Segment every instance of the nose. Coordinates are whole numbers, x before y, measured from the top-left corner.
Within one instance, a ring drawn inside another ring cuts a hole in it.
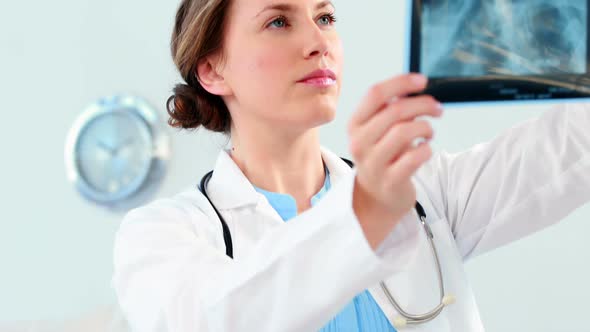
[[[304,54],[303,54],[306,59],[318,57],[328,56],[330,48],[330,43],[327,34],[327,32],[322,30],[318,25],[314,23],[306,32],[304,38]]]

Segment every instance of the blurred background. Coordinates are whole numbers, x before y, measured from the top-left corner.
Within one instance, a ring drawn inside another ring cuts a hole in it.
[[[177,1],[156,2],[103,0],[11,1],[0,0],[0,110],[4,117],[0,125],[2,163],[0,175],[1,218],[0,223],[0,331],[127,331],[111,286],[113,237],[126,210],[105,208],[85,200],[67,180],[64,162],[64,148],[67,134],[76,119],[87,106],[102,97],[120,93],[130,93],[144,98],[157,110],[162,125],[166,121],[165,102],[179,78],[171,60],[169,42]],[[557,226],[473,260],[466,265],[488,331],[589,331],[585,317],[590,291],[587,282],[590,278],[590,244],[586,235],[590,230],[590,206],[586,205]],[[336,120],[322,129],[322,144],[343,156],[349,156],[346,125],[357,104],[372,84],[403,71],[406,19],[405,1],[336,1],[338,25],[345,47],[345,74],[343,92]],[[552,105],[544,104],[513,104],[447,108],[444,118],[435,122],[436,136],[433,144],[437,150],[459,151],[479,142],[488,140],[521,121],[538,115]],[[225,138],[202,131],[184,133],[164,128],[170,137],[171,153],[163,180],[141,204],[157,198],[169,196],[195,184],[205,172],[212,168],[218,152],[225,144]]]

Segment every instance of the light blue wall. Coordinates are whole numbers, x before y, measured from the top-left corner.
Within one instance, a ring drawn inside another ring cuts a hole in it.
[[[92,205],[81,199],[66,181],[63,158],[63,148],[67,130],[82,109],[100,96],[120,92],[133,92],[145,97],[165,115],[164,103],[178,78],[169,56],[168,42],[177,1],[148,2],[135,0],[121,1],[58,0],[60,1],[0,2],[0,108],[5,119],[0,124],[2,164],[0,197],[3,201],[0,222],[0,321],[51,319],[67,319],[112,303],[114,299],[110,288],[112,241],[122,215]],[[556,227],[476,259],[467,265],[484,321],[489,331],[577,331],[583,326],[590,290],[585,281],[590,280],[590,244],[584,235],[590,233],[590,207],[585,206]],[[403,71],[405,6],[402,1],[335,1],[346,55],[344,87],[337,119],[322,130],[322,143],[342,155],[348,155],[345,125],[359,101],[371,84]],[[457,151],[491,138],[508,127],[542,112],[547,106],[505,106],[492,106],[447,110],[444,119],[435,122],[436,148]],[[168,175],[156,196],[168,196],[195,182],[213,163],[222,140],[206,133],[181,134],[169,129],[172,136],[173,157]]]

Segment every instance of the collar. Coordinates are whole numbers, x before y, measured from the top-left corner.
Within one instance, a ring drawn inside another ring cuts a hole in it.
[[[211,199],[215,204],[218,209],[230,209],[258,204],[261,199],[266,199],[264,195],[256,191],[254,187],[245,176],[241,170],[230,156],[230,149],[223,149],[219,154],[218,158],[215,165],[213,174],[207,187],[207,191]],[[332,187],[341,179],[353,170],[334,153],[323,147],[321,149],[322,158],[330,173],[330,179]]]

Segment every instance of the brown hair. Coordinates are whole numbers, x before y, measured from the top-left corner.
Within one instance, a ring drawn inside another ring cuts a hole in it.
[[[171,49],[173,60],[186,84],[177,84],[173,90],[173,94],[166,103],[167,110],[170,117],[168,122],[172,127],[184,129],[196,129],[200,126],[215,132],[229,133],[231,124],[230,113],[221,97],[207,92],[200,83],[197,76],[197,64],[205,57],[221,50],[226,16],[230,0],[182,0],[177,12],[171,43]]]

